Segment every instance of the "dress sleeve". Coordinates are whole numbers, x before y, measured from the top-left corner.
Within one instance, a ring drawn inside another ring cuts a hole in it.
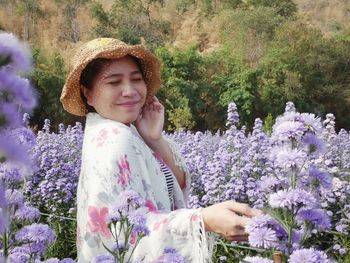
[[[104,245],[111,248],[113,244],[112,234],[107,227],[106,219],[109,210],[118,199],[121,192],[128,190],[136,191],[146,202],[146,224],[150,231],[150,235],[142,239],[137,246],[133,255],[133,260],[143,260],[143,262],[153,262],[161,255],[165,247],[173,247],[189,262],[211,262],[211,255],[209,243],[205,234],[203,221],[200,209],[179,209],[171,212],[166,189],[166,185],[161,173],[151,152],[144,147],[130,131],[116,128],[104,128],[84,141],[81,179],[82,183],[78,195],[78,262],[89,262],[94,256],[106,253]]]

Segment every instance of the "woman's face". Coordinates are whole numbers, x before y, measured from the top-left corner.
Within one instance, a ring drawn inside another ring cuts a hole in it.
[[[111,60],[110,63],[104,64],[100,72],[93,81],[91,90],[87,89],[83,86],[83,93],[87,99],[87,103],[95,108],[96,112],[100,114],[103,117],[120,122],[128,125],[136,120],[140,113],[141,109],[145,102],[147,90],[142,74],[138,66],[131,56],[127,56],[125,57]]]

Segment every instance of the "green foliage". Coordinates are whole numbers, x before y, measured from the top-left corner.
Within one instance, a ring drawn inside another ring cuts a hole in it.
[[[163,84],[159,94],[159,99],[166,105],[170,105],[170,109],[167,112],[167,121],[166,126],[173,129],[185,124],[187,125],[181,128],[192,127],[197,130],[204,130],[208,129],[213,130],[220,128],[225,118],[225,110],[223,106],[219,104],[219,87],[211,84],[211,69],[217,67],[210,57],[206,58],[199,54],[195,45],[183,51],[177,50],[171,52],[164,48],[160,48],[156,50],[156,54],[163,61],[162,74]]]
[[[34,125],[41,125],[46,118],[50,118],[53,127],[57,126],[61,122],[69,122],[71,117],[68,114],[63,108],[59,99],[65,82],[66,72],[63,59],[57,51],[50,57],[45,57],[40,49],[36,48],[33,52],[35,63],[35,68],[31,76],[31,80],[38,94],[39,99],[37,108],[34,111],[33,117],[31,119],[31,123]]]
[[[279,29],[277,34],[274,40],[271,44],[259,67],[260,76],[259,77],[260,94],[263,102],[265,112],[269,112],[275,117],[282,112],[287,101],[293,101],[300,111],[313,112],[319,115],[324,115],[329,112],[334,113],[341,127],[348,127],[350,119],[346,113],[346,110],[350,105],[349,99],[350,79],[347,77],[349,73],[348,67],[350,62],[346,59],[350,54],[350,47],[343,42],[332,39],[327,39],[322,36],[321,32],[298,23],[287,23]]]
[[[97,21],[97,25],[94,28],[93,32],[96,37],[114,37],[131,44],[140,44],[143,38],[148,43],[151,48],[161,45],[170,37],[171,33],[170,23],[168,21],[161,19],[152,19],[150,12],[150,8],[158,3],[163,1],[150,1],[142,2],[135,0],[116,0],[110,10],[105,10],[100,2],[94,2],[91,6],[90,10],[91,16]]]
[[[270,134],[272,133],[272,128],[274,124],[274,119],[271,113],[269,113],[265,119],[264,122],[264,126],[263,128],[265,133]]]
[[[255,107],[258,104],[257,99],[257,87],[256,74],[255,70],[249,69],[239,69],[239,71],[235,73],[227,75],[228,74],[220,74],[222,84],[223,92],[220,97],[220,103],[226,108],[230,102],[234,101],[236,104],[239,110],[241,122],[242,123],[248,126],[251,126],[257,113]]]
[[[51,228],[55,231],[56,235],[56,239],[54,243],[49,247],[45,254],[45,256],[47,259],[52,257],[62,259],[66,258],[70,258],[75,259],[77,255],[76,246],[76,232],[77,222],[74,220],[66,220],[68,219],[59,220],[55,218],[51,219],[45,218],[46,219],[41,219],[45,224],[49,224]]]
[[[221,13],[219,21],[220,21],[220,28],[221,40],[224,45],[236,59],[251,67],[255,67],[264,54],[269,42],[274,36],[276,30],[284,20],[278,16],[275,9],[268,7],[258,7],[252,10],[239,9],[233,10],[228,10]]]
[[[293,2],[293,0],[248,0],[246,4],[254,6],[256,7],[261,6],[266,7],[270,7],[275,9],[278,15],[279,15],[286,18],[294,17],[296,15],[297,11],[297,7],[296,3]]]
[[[178,13],[182,14],[186,12],[187,10],[188,12],[189,7],[194,4],[195,1],[193,0],[176,0],[176,9]]]
[[[202,4],[201,11],[204,16],[207,16],[212,14],[214,10],[213,5],[213,1],[211,0],[202,0],[201,3]]]

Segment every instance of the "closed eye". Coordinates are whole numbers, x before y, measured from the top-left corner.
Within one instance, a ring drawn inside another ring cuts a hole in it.
[[[117,85],[121,83],[121,81],[112,81],[107,83],[107,84],[113,85]]]

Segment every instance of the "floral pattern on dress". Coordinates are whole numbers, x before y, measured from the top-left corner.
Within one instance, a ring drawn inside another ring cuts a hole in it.
[[[118,178],[117,182],[123,186],[124,188],[129,182],[129,181],[131,173],[129,163],[127,159],[127,155],[125,155],[121,157],[118,162],[119,173],[118,174]]]
[[[81,242],[77,241],[78,263],[89,263],[95,255],[107,254],[105,246],[112,249],[114,240],[106,222],[108,211],[120,198],[119,194],[126,190],[136,191],[145,201],[146,224],[150,230],[150,235],[140,241],[134,251],[131,262],[141,260],[145,263],[153,262],[162,255],[165,247],[173,247],[189,262],[203,263],[212,262],[208,244],[202,222],[200,209],[184,209],[185,205],[183,192],[179,185],[175,183],[173,190],[173,205],[169,197],[165,177],[161,170],[161,166],[153,154],[153,152],[141,138],[134,127],[106,119],[95,113],[88,113],[86,122],[82,155],[82,162],[77,194],[77,230],[82,237]],[[182,209],[173,211],[174,206]],[[133,236],[130,242],[134,242]]]
[[[108,208],[104,207],[100,209],[96,207],[92,206],[88,206],[88,229],[89,229],[91,233],[95,234],[100,233],[103,237],[110,238],[111,238],[112,235],[107,225],[106,221],[106,217],[108,214]]]

